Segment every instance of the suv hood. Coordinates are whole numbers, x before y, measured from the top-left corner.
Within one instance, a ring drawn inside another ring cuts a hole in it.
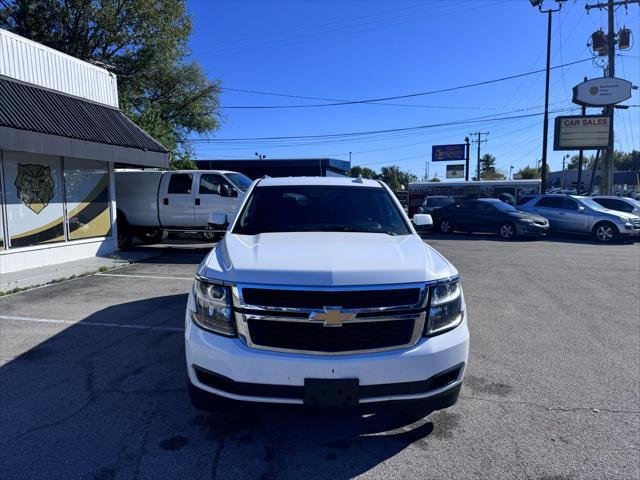
[[[457,276],[457,270],[438,252],[424,243],[418,235],[393,236],[372,233],[314,232],[268,233],[252,236],[227,233],[223,240],[211,251],[199,268],[198,273],[204,277],[236,283],[325,286],[372,285],[422,282]]]

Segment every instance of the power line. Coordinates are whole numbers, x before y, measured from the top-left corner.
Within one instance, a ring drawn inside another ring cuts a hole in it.
[[[543,114],[542,112],[527,114],[515,115],[492,118],[497,116],[493,115],[487,116],[455,121],[391,129],[387,129],[367,131],[330,134],[287,136],[261,137],[229,138],[192,138],[188,141],[221,142],[258,141],[270,141],[300,139],[331,139],[369,135],[412,131],[445,126],[470,124],[472,123],[485,122],[489,119],[497,121],[509,120],[539,116]],[[570,108],[551,111],[548,113],[557,113],[563,111],[569,110]]]
[[[348,105],[377,103],[386,101],[410,98],[448,92],[491,84],[546,72],[546,68],[532,71],[473,83],[429,91],[371,99],[342,101],[336,101],[333,99],[322,99],[333,103],[297,105],[278,105],[256,106],[223,106],[219,108],[232,109],[271,109],[294,108],[311,108]],[[222,90],[235,91],[242,91],[252,93],[310,99],[318,99],[316,98],[297,95],[279,94],[269,92],[263,92],[222,87]],[[592,57],[551,67],[550,70],[558,69],[592,60]]]

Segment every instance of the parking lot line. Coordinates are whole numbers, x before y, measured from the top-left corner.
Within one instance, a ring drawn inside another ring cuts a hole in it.
[[[120,277],[140,278],[151,279],[158,279],[181,280],[185,280],[192,281],[195,279],[192,277],[185,277],[163,276],[141,275],[131,274],[133,275],[125,274],[98,273],[97,276]]]
[[[46,323],[53,324],[78,325],[84,326],[105,327],[120,328],[144,330],[160,331],[183,332],[184,328],[174,327],[153,326],[137,324],[120,324],[108,322],[75,321],[68,320],[52,319],[0,315],[0,320],[6,320],[24,322]]]

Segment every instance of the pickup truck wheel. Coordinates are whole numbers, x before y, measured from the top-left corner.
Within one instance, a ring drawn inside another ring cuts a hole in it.
[[[506,240],[510,240],[514,238],[516,234],[516,228],[511,222],[506,222],[501,224],[498,230],[498,234],[502,239]]]
[[[164,238],[164,232],[161,230],[144,230],[139,232],[138,232],[137,236],[145,245],[149,245],[161,242]]]
[[[444,233],[450,233],[453,231],[453,227],[452,222],[448,219],[445,218],[440,221],[439,226],[441,232]]]
[[[604,243],[609,243],[615,241],[618,237],[618,233],[617,229],[615,225],[609,222],[600,222],[594,226],[593,230],[593,234],[597,241]]]
[[[133,234],[130,226],[126,220],[118,215],[117,222],[117,227],[118,237],[117,235],[118,249],[121,250],[125,250],[129,249],[132,245],[133,241]]]

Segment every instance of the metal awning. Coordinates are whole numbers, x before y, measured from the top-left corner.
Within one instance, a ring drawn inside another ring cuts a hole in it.
[[[0,76],[0,149],[69,156],[114,162],[125,164],[155,167],[166,167],[168,162],[168,153],[166,148],[138,127],[118,109],[65,94],[6,78]]]

